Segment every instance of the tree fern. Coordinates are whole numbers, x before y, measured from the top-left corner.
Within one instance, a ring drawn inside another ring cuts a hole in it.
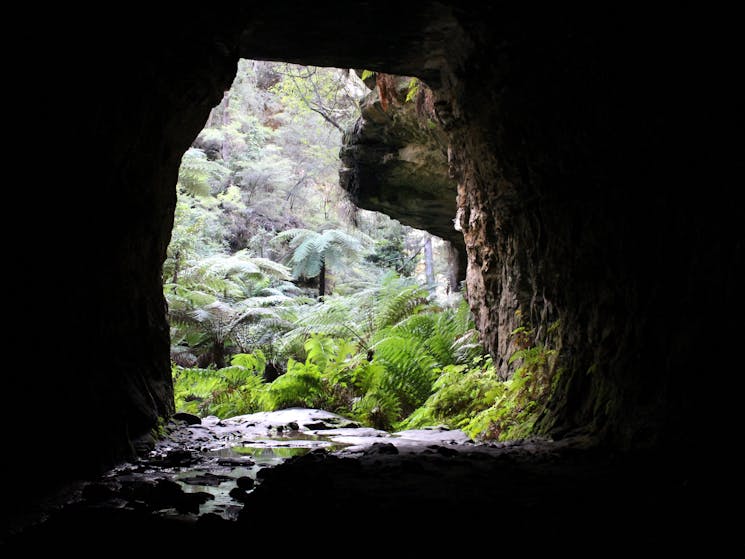
[[[255,258],[240,252],[233,255],[218,254],[198,261],[183,269],[179,284],[168,284],[164,286],[171,324],[179,325],[185,330],[201,330],[211,342],[211,360],[220,368],[225,362],[226,342],[233,342],[243,351],[268,348],[266,344],[252,345],[249,338],[266,340],[269,332],[276,334],[288,330],[291,326],[278,308],[295,303],[295,299],[283,293],[289,290],[287,285],[288,271],[286,267],[262,258]],[[253,324],[264,323],[264,329],[254,328],[248,337],[249,329],[240,327],[247,323]],[[267,274],[273,274],[281,279],[273,280]],[[270,287],[272,280],[278,284],[276,288]]]
[[[164,284],[164,292],[168,305],[169,311],[173,312],[180,311],[190,311],[197,307],[207,305],[215,301],[217,297],[213,294],[200,289],[187,287],[175,284]]]
[[[366,341],[364,332],[360,323],[359,309],[354,307],[349,298],[340,296],[327,296],[323,302],[301,305],[293,307],[286,317],[293,315],[293,328],[283,335],[280,345],[289,353],[293,352],[297,358],[304,359],[304,343],[312,334],[323,334],[330,337],[339,338],[355,338],[363,347]]]
[[[277,280],[286,280],[290,279],[290,270],[284,265],[267,258],[252,256],[246,251],[245,250],[234,253],[233,257],[249,262],[258,268],[259,271],[264,275]]]
[[[188,285],[195,284],[208,286],[214,294],[225,296],[228,291],[231,295],[240,296],[243,286],[247,282],[262,282],[270,276],[281,280],[289,278],[289,271],[287,267],[264,258],[252,257],[242,251],[232,255],[217,254],[194,261],[184,269],[181,275],[181,283]]]
[[[291,250],[288,260],[294,278],[312,278],[319,277],[319,296],[325,295],[325,272],[327,268],[335,266],[345,257],[352,256],[358,253],[362,247],[361,243],[357,238],[338,229],[327,229],[321,232],[316,232],[311,230],[294,228],[280,233],[274,239],[275,244],[281,244],[286,242]]]
[[[361,351],[368,351],[371,346],[371,341],[375,334],[382,326],[400,319],[408,312],[416,312],[420,310],[420,296],[427,291],[419,288],[409,280],[402,280],[394,274],[388,274],[381,283],[373,285],[349,295],[327,295],[322,303],[303,305],[294,308],[294,328],[285,335],[283,344],[297,346],[300,339],[300,346],[312,333],[320,333],[337,338],[351,338],[357,342]]]
[[[269,332],[273,335],[290,327],[289,323],[283,319],[281,313],[270,304],[277,302],[277,296],[269,296],[266,307],[261,306],[261,298],[253,298],[246,301],[242,304],[234,305],[218,300],[204,306],[193,308],[175,308],[170,310],[169,315],[172,322],[185,326],[200,329],[211,342],[212,360],[219,368],[225,365],[225,344],[229,341],[238,341],[242,351],[260,349],[261,346],[250,347],[247,337],[248,331],[239,327],[245,324],[264,324],[261,333],[265,334]],[[259,331],[258,327],[253,333]],[[242,335],[241,340],[237,337]]]

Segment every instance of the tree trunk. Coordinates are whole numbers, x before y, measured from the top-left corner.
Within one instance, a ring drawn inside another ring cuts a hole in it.
[[[323,297],[325,295],[326,281],[326,267],[324,262],[322,262],[319,277],[319,297]]]
[[[213,341],[212,352],[213,361],[218,369],[226,367],[225,356],[225,352],[224,341]]]
[[[447,276],[448,285],[448,290],[454,292],[459,292],[461,289],[461,285],[459,279],[461,272],[461,252],[451,243],[446,241],[446,257],[448,265]]]
[[[229,140],[228,136],[224,136],[220,144],[220,155],[223,161],[226,162],[229,160],[230,152]],[[227,126],[230,122],[230,117],[229,106],[230,100],[229,96],[225,98],[221,115],[222,125]]]
[[[173,284],[176,285],[178,281],[178,277],[180,269],[180,265],[181,255],[180,251],[177,251],[175,255],[175,260],[173,276],[172,281]]]
[[[433,260],[432,239],[431,235],[427,235],[424,242],[425,270],[425,274],[427,287],[430,292],[434,292],[435,286],[434,264]]]

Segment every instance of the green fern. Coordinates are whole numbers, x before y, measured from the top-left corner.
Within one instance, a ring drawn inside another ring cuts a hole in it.
[[[336,345],[332,339],[324,336],[314,335],[306,341],[305,346],[307,357],[307,362],[312,363],[318,367],[319,371],[325,371],[329,362],[335,360]]]
[[[433,408],[425,403],[426,404],[418,408],[402,421],[401,421],[396,424],[397,428],[401,430],[412,429],[418,429],[428,427],[437,426],[442,424],[446,424],[450,423],[442,420],[435,416]]]
[[[466,428],[478,414],[491,407],[504,391],[504,386],[498,377],[490,359],[484,361],[476,360],[472,365],[452,365],[445,367],[433,386],[434,392],[420,408],[410,415],[402,425],[406,428],[415,428],[433,424],[445,424],[452,428]]]
[[[391,430],[398,419],[401,415],[402,406],[395,393],[389,391],[381,388],[371,390],[365,394],[365,396],[354,404],[353,411],[354,416],[362,420],[367,424],[375,428],[383,430]]]
[[[254,295],[230,307],[218,301],[192,315],[208,321],[218,310],[226,314],[224,328],[232,330],[233,340],[245,334],[246,342],[254,347],[286,328],[273,355],[287,355],[287,372],[259,390],[252,390],[251,407],[268,410],[297,406],[318,407],[353,417],[366,424],[388,429],[398,425],[419,426],[436,423],[464,427],[501,397],[505,387],[498,380],[490,361],[483,359],[467,305],[444,309],[437,308],[429,302],[426,291],[411,281],[389,273],[378,285],[371,285],[353,295],[329,295],[321,302],[302,301],[297,305],[279,289],[256,287]],[[222,414],[236,406],[238,388],[228,378],[224,378],[210,401],[202,405]],[[257,361],[258,352],[249,357],[242,357],[235,363],[262,371],[267,359]],[[263,327],[267,324],[277,324],[278,330]]]
[[[197,285],[205,285],[209,287],[214,295],[225,296],[227,291],[232,296],[241,296],[245,283],[265,285],[269,277],[281,280],[289,279],[289,269],[285,266],[264,258],[252,257],[242,251],[232,255],[218,254],[196,260],[185,267],[181,273],[180,284],[188,286]]]
[[[436,361],[424,350],[424,344],[418,340],[394,335],[390,335],[383,338],[374,345],[375,359],[385,367],[386,371],[381,387],[395,395],[401,405],[402,412],[407,415],[422,404],[431,393],[433,383],[437,376]]]
[[[472,436],[479,436],[485,439],[507,440],[525,437],[533,433],[535,424],[552,393],[561,374],[561,370],[556,368],[557,352],[538,345],[517,351],[510,359],[510,363],[521,359],[522,363],[511,379],[503,383],[504,391],[492,406],[475,416],[464,429]]]
[[[355,255],[363,248],[359,239],[338,229],[327,229],[321,232],[296,228],[281,232],[274,239],[275,244],[287,243],[291,251],[288,260],[294,278],[312,278],[319,277],[319,296],[325,295],[325,275],[327,268],[338,265],[343,258]]]
[[[212,355],[212,362],[219,367],[224,365],[223,355],[231,343],[243,352],[261,349],[273,354],[271,338],[290,329],[292,325],[285,317],[284,307],[299,301],[284,294],[287,288],[285,279],[274,280],[266,274],[271,273],[281,278],[287,278],[287,267],[263,259],[253,258],[243,253],[230,256],[218,255],[202,260],[182,272],[180,284],[165,284],[164,289],[169,311],[169,320],[178,330],[176,337],[181,340],[196,339],[195,332],[202,333],[200,347],[189,345],[203,354]],[[274,283],[278,287],[269,287]]]
[[[325,297],[323,302],[300,305],[291,308],[286,316],[287,320],[293,320],[293,327],[286,332],[278,342],[282,353],[293,357],[297,360],[305,360],[304,344],[308,338],[314,334],[321,334],[334,338],[355,338],[358,342],[361,349],[367,350],[366,345],[371,332],[366,326],[366,321],[361,308],[354,297],[330,295]]]
[[[231,365],[241,368],[243,370],[248,370],[259,375],[263,374],[266,367],[267,361],[265,356],[262,351],[258,350],[250,354],[237,354],[232,357],[231,361]]]
[[[417,285],[409,285],[401,288],[391,296],[389,291],[383,291],[379,297],[375,327],[379,329],[394,325],[404,319],[425,309],[429,303],[427,290]]]
[[[238,361],[252,366],[235,365],[218,370],[208,369],[173,367],[172,373],[174,382],[174,396],[177,411],[182,411],[202,416],[215,415],[222,417],[232,416],[260,411],[259,398],[264,386],[261,377],[261,356],[257,356],[252,360],[249,355]]]
[[[270,411],[294,407],[316,408],[321,406],[325,392],[321,376],[317,366],[312,363],[300,363],[290,359],[287,365],[287,372],[280,376],[267,386],[261,396],[261,404],[264,409]]]

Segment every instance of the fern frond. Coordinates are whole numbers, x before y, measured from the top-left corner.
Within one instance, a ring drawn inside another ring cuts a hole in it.
[[[382,389],[373,389],[366,393],[364,397],[355,403],[353,407],[353,411],[354,415],[373,427],[384,430],[390,430],[398,418],[401,414],[402,405],[395,393]]]
[[[323,262],[323,254],[320,249],[321,241],[319,238],[306,238],[304,242],[297,246],[290,261],[293,269],[293,276],[296,278],[302,277],[311,278],[319,275]]]
[[[243,261],[248,262],[255,266],[261,273],[279,280],[289,280],[291,276],[289,268],[282,264],[267,258],[250,256],[246,250],[236,252],[234,257],[238,258]]]
[[[216,297],[212,294],[198,289],[187,288],[182,285],[170,284],[164,285],[164,292],[169,308],[178,309],[190,309],[199,306],[207,305],[215,301]]]
[[[420,340],[393,335],[385,338],[377,342],[374,347],[376,360],[382,363],[386,368],[386,374],[383,379],[383,387],[396,393],[403,406],[404,411],[408,414],[421,405],[430,395],[433,383],[437,377],[436,361],[422,349],[424,345]]]
[[[297,228],[291,228],[293,229],[288,229],[279,233],[273,238],[273,242],[277,243],[288,242],[301,235],[307,232],[309,230]]]
[[[260,276],[262,273],[258,266],[251,260],[232,255],[217,254],[206,258],[200,261],[200,265],[205,272],[209,276],[227,277],[239,275],[252,276]]]
[[[359,251],[362,247],[361,240],[358,238],[338,229],[327,229],[320,235],[324,241],[324,248],[334,245],[348,251],[355,252]]]
[[[425,308],[428,302],[428,293],[426,289],[416,285],[409,285],[403,287],[392,295],[383,291],[378,298],[378,306],[376,314],[376,328],[381,329],[395,324],[401,320]]]
[[[268,294],[272,292],[262,290],[262,293],[268,293],[265,295],[261,295],[244,299],[237,306],[239,309],[248,308],[271,307],[294,302],[293,298],[278,292],[275,294]]]
[[[195,309],[191,314],[198,323],[217,320],[230,320],[234,314],[233,309],[227,304],[221,301],[216,301],[199,309]]]
[[[236,365],[217,370],[208,369],[173,367],[172,373],[174,381],[174,395],[177,411],[187,411],[201,416],[214,415],[225,417],[260,411],[259,399],[264,387],[258,368],[249,368]]]
[[[316,365],[299,363],[291,359],[288,362],[286,374],[280,376],[267,386],[262,395],[262,406],[269,411],[291,407],[316,407],[324,393],[324,386]]]

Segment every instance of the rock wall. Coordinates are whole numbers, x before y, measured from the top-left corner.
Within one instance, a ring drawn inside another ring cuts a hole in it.
[[[432,91],[422,82],[414,78],[378,73],[370,92],[361,103],[361,116],[352,129],[346,132],[340,152],[340,183],[357,206],[389,215],[409,226],[424,230],[449,242],[456,254],[453,287],[457,287],[465,277],[466,263],[463,236],[454,226],[456,210],[456,181],[449,175],[448,156],[449,139],[436,116]]]
[[[79,29],[57,43],[54,61],[35,77],[33,92],[43,97],[29,105],[47,108],[34,131],[45,133],[44,155],[38,155],[40,195],[33,200],[34,220],[44,237],[19,257],[28,271],[21,320],[14,343],[17,386],[12,392],[9,414],[22,420],[22,428],[11,430],[9,447],[17,451],[18,459],[8,463],[9,470],[28,483],[20,483],[24,501],[37,487],[42,491],[60,479],[76,478],[95,472],[133,454],[137,446],[151,441],[161,419],[173,412],[173,393],[169,359],[170,338],[162,292],[161,267],[170,237],[176,200],[175,185],[181,157],[203,126],[211,110],[232,82],[238,58],[235,48],[237,33],[224,20],[213,28],[198,22],[135,21],[124,15],[119,28]]]
[[[518,7],[514,13],[502,6],[477,22],[467,12],[457,14],[475,44],[472,55],[456,74],[450,94],[452,111],[460,115],[449,127],[452,161],[458,181],[458,217],[468,251],[467,292],[482,338],[505,375],[511,374],[508,360],[515,348],[511,332],[522,324],[534,329],[534,344],[549,342],[559,353],[557,388],[539,426],[553,435],[586,428],[611,444],[634,447],[672,444],[701,433],[696,416],[697,387],[704,372],[726,367],[726,357],[713,355],[702,348],[715,347],[717,335],[707,325],[728,323],[725,310],[735,297],[736,277],[742,277],[742,244],[731,229],[737,219],[719,203],[727,185],[726,136],[711,108],[710,88],[719,78],[715,67],[724,60],[709,57],[690,43],[681,26],[670,25],[670,13],[647,12],[641,22],[626,14],[542,10],[540,17],[527,17]],[[684,21],[693,14],[676,13]],[[704,183],[707,195],[698,196]]]

